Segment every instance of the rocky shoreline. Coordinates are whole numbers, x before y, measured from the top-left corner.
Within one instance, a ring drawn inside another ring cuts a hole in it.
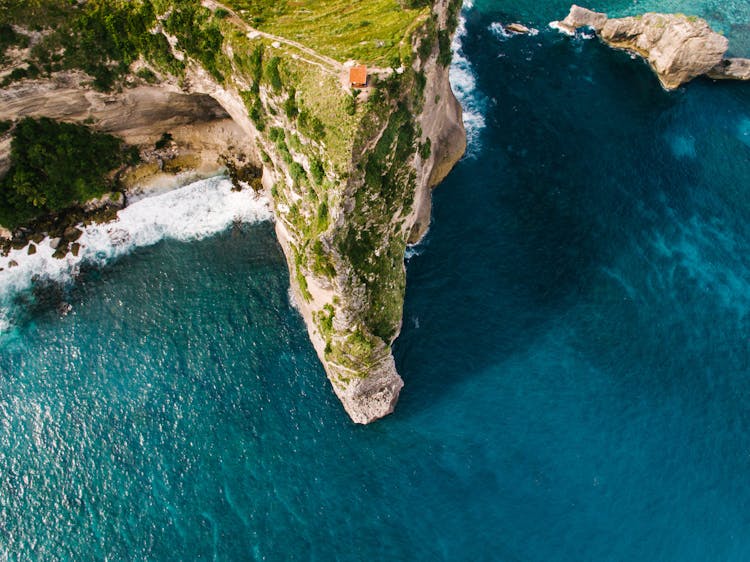
[[[750,80],[750,59],[734,58],[724,58],[729,46],[728,39],[713,30],[703,18],[681,14],[647,13],[642,15],[620,18],[609,18],[606,14],[593,11],[573,4],[565,19],[549,24],[554,28],[571,35],[577,30],[584,27],[592,29],[605,44],[637,54],[646,60],[666,90],[673,90],[699,76],[705,76],[714,79]]]
[[[20,250],[26,247],[29,255],[36,253],[37,247],[44,239],[49,238],[50,247],[54,250],[53,258],[63,259],[69,252],[77,257],[80,247],[77,241],[83,232],[77,227],[97,223],[108,222],[116,218],[117,212],[125,206],[125,196],[119,192],[112,192],[96,200],[90,201],[84,205],[42,217],[11,231],[7,229],[0,233],[0,254],[4,257],[8,255],[11,249]],[[13,268],[13,261],[8,265]]]

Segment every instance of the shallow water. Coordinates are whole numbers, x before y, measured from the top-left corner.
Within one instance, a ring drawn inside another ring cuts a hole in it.
[[[404,329],[394,351],[406,384],[396,414],[367,428],[351,425],[335,398],[288,297],[288,274],[271,225],[250,214],[200,241],[168,234],[101,267],[83,267],[75,282],[23,292],[0,348],[0,548],[10,559],[425,560],[746,560],[750,555],[750,378],[750,196],[750,85],[698,81],[672,94],[664,93],[646,66],[593,40],[565,38],[543,25],[567,12],[567,5],[480,2],[468,12],[454,79],[462,82],[463,103],[474,112],[470,153],[435,193],[433,228],[409,260]],[[541,31],[535,37],[499,37],[490,25],[510,20],[529,22]],[[610,11],[632,11],[633,5],[610,2]],[[57,309],[63,301],[73,308],[63,317]]]

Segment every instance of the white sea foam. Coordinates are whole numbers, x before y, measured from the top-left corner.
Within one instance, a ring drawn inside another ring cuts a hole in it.
[[[0,334],[11,327],[11,302],[14,295],[30,288],[37,279],[64,282],[75,278],[82,264],[103,265],[140,247],[150,246],[164,239],[174,239],[184,241],[201,239],[222,231],[236,222],[249,223],[272,219],[267,199],[255,197],[250,191],[235,192],[231,190],[231,182],[224,177],[203,180],[170,192],[137,201],[119,212],[116,220],[105,224],[81,227],[83,233],[77,242],[81,245],[78,257],[69,254],[63,259],[54,259],[49,237],[39,243],[35,254],[29,256],[27,248],[11,251],[8,256],[0,257],[0,316]]]
[[[462,42],[467,33],[466,26],[465,11],[473,9],[473,2],[465,1],[462,15],[452,44],[453,60],[450,70],[450,80],[454,91],[463,108],[463,119],[467,134],[468,147],[467,152],[469,156],[475,155],[479,148],[478,143],[480,131],[485,127],[484,113],[486,109],[487,101],[485,96],[477,90],[475,73],[471,63],[463,52]]]
[[[547,25],[552,29],[556,30],[561,33],[578,39],[587,40],[593,39],[597,36],[594,31],[587,27],[584,27],[577,30],[572,30],[566,26],[562,25],[560,21],[552,21]]]
[[[535,28],[526,28],[529,30],[524,33],[512,31],[509,31],[503,23],[499,22],[490,23],[489,29],[493,34],[497,36],[499,40],[503,41],[510,38],[524,35],[535,36],[539,34],[539,30]]]
[[[405,252],[405,260],[407,261],[411,260],[414,256],[420,256],[424,250],[424,246],[420,244],[410,245],[407,246]]]
[[[490,31],[497,36],[501,40],[509,38],[513,36],[513,34],[507,31],[505,27],[502,23],[498,22],[493,22],[489,27]]]
[[[575,32],[566,26],[562,26],[559,21],[553,21],[548,24],[550,28],[551,28],[559,32],[569,36],[574,36]]]

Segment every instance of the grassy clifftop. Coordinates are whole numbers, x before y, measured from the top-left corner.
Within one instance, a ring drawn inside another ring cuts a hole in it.
[[[415,24],[429,16],[431,2],[426,0],[300,0],[292,2],[285,0],[230,0],[226,3],[236,10],[247,22],[260,30],[286,37],[304,44],[323,54],[342,62],[351,59],[380,66],[388,66],[399,59],[402,51],[411,49],[408,38]]]

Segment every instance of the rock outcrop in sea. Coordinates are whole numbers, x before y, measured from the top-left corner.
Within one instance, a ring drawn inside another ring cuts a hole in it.
[[[725,58],[729,43],[727,38],[713,30],[705,20],[697,17],[680,14],[646,13],[642,15],[622,18],[608,18],[606,14],[596,12],[573,4],[569,13],[564,20],[551,24],[556,28],[570,34],[583,27],[592,28],[604,43],[614,48],[622,49],[638,54],[648,62],[665,89],[672,90],[697,77],[704,75],[716,79],[750,80],[750,59]]]

